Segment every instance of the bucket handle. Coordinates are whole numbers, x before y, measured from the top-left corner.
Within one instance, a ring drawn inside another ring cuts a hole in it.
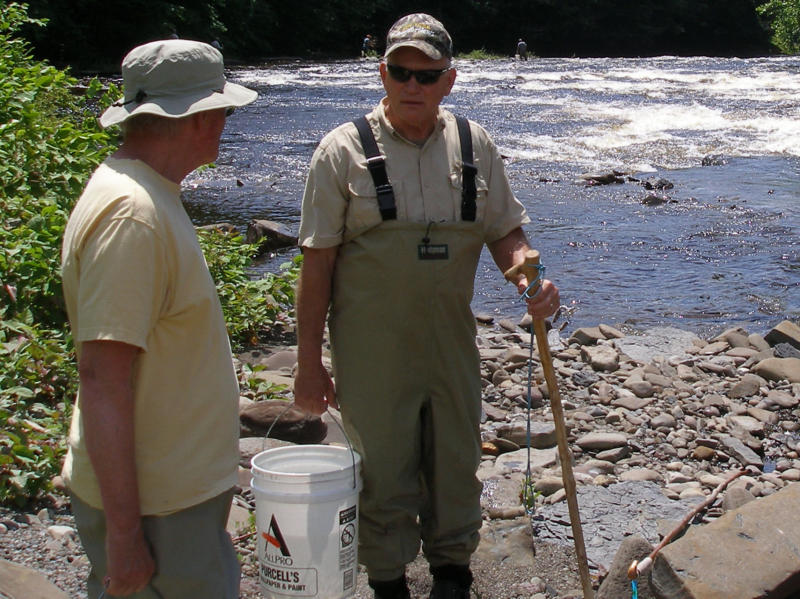
[[[342,425],[326,407],[325,413],[328,413],[341,432],[346,442],[351,455],[353,478],[353,489],[357,489],[357,478],[355,462],[355,454],[351,442]],[[266,439],[269,438],[271,432],[277,421],[289,411],[295,404],[289,403],[277,416],[270,426],[264,438],[262,445],[262,451],[266,444]]]

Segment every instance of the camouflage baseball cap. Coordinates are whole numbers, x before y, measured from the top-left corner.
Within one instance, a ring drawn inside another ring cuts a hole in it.
[[[413,47],[419,49],[432,59],[438,60],[444,57],[452,59],[452,39],[440,21],[425,13],[416,13],[402,17],[394,23],[388,32],[384,57],[388,57],[390,53],[400,47]]]

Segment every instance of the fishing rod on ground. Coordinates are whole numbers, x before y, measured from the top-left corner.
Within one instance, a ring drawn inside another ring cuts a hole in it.
[[[533,331],[549,394],[549,399],[557,437],[558,450],[562,471],[562,476],[567,502],[584,599],[590,599],[594,596],[580,518],[575,479],[572,469],[572,456],[568,445],[565,420],[557,381],[548,343],[545,323],[543,319],[533,318]],[[532,299],[540,290],[545,268],[540,262],[540,253],[536,250],[528,250],[522,263],[514,266],[504,273],[505,278],[513,283],[517,283],[520,275],[524,275],[529,284],[521,299]],[[528,450],[530,453],[530,404],[531,368],[529,363],[528,390]],[[530,484],[530,458],[528,464],[528,480],[524,483],[527,488]],[[532,359],[534,338],[531,342],[531,361]]]

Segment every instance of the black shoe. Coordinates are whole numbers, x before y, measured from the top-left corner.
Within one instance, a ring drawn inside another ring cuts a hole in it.
[[[473,579],[469,566],[461,565],[446,565],[430,569],[434,579],[433,586],[430,594],[429,599],[469,599],[470,593],[470,589]]]
[[[369,586],[374,590],[374,599],[410,599],[410,595],[406,581],[405,576],[401,576],[400,578],[388,581],[377,581],[370,579],[368,581]]]
[[[469,599],[470,595],[470,586],[464,586],[453,580],[439,580],[434,582],[433,587],[430,594],[429,599]]]

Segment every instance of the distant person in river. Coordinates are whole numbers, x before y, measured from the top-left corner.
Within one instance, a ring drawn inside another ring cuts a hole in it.
[[[520,38],[517,43],[516,52],[517,56],[522,60],[528,60],[528,51],[526,42]]]
[[[481,383],[475,319],[470,307],[478,261],[485,244],[502,272],[522,262],[529,245],[521,226],[531,221],[510,188],[501,156],[484,128],[439,107],[456,80],[452,39],[441,22],[426,14],[412,14],[399,19],[389,30],[379,72],[386,95],[370,114],[340,126],[325,136],[313,155],[303,198],[299,239],[304,256],[297,297],[298,367],[294,391],[296,405],[313,414],[323,414],[329,406],[341,409],[345,430],[363,459],[358,552],[376,599],[410,599],[404,570],[422,548],[434,579],[430,599],[469,599],[472,580],[470,561],[479,541],[481,484],[475,476],[480,460]],[[526,305],[536,319],[551,316],[559,306],[558,288],[544,279],[540,290]],[[329,327],[336,384],[321,359],[326,315]],[[529,286],[522,274],[515,281],[520,292]]]
[[[361,57],[364,58],[368,56],[370,52],[374,51],[375,46],[372,34],[367,34],[362,41],[361,53]]]
[[[122,62],[124,96],[100,116],[101,126],[121,125],[123,144],[96,169],[72,212],[65,230],[62,251],[63,289],[78,360],[79,384],[63,472],[80,538],[91,563],[87,596],[187,599],[239,599],[240,568],[226,525],[238,472],[238,386],[220,302],[192,224],[181,203],[180,183],[193,169],[216,160],[227,115],[256,99],[256,92],[225,81],[222,54],[207,43],[176,39],[152,42],[132,49]]]

